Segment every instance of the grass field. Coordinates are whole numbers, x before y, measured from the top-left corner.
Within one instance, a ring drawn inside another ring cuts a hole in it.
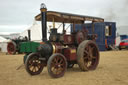
[[[125,50],[121,51],[115,51],[101,52],[100,55],[100,60],[99,65],[96,70],[93,71],[83,72],[80,70],[78,65],[75,65],[74,68],[70,69],[68,69],[64,76],[65,77],[54,79],[52,78],[48,75],[47,68],[44,69],[40,75],[32,76],[29,75],[26,71],[23,64],[23,55],[7,55],[3,53],[0,53],[0,85],[128,85],[128,50]],[[21,67],[18,71],[17,69],[20,65]]]

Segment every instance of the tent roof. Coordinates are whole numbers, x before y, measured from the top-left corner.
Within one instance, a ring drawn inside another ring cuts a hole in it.
[[[0,36],[0,42],[3,42],[7,40],[8,39],[3,38],[5,37]]]
[[[48,21],[52,22],[54,18],[55,23],[56,22],[60,22],[71,23],[83,23],[85,21],[89,21],[100,22],[104,22],[104,19],[102,18],[90,16],[87,16],[74,14],[61,12],[51,11],[47,11],[47,21]],[[37,14],[39,15],[35,16],[35,20],[40,21],[41,21],[41,14]]]

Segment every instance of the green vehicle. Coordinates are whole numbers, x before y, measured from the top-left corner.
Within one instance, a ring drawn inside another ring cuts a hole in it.
[[[30,53],[37,52],[37,47],[41,44],[37,42],[32,42],[28,41],[30,42],[22,42],[20,45],[20,52],[25,53],[25,55],[23,59],[24,64],[25,62],[27,58],[27,57]]]

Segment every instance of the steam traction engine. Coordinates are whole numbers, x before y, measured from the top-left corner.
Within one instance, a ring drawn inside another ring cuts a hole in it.
[[[27,37],[25,37],[19,36],[18,38],[14,39],[13,39],[9,42],[8,42],[7,46],[7,50],[8,54],[16,54],[16,52],[20,53],[20,44],[21,42],[25,42],[29,41]]]
[[[57,12],[53,11],[47,11],[47,9],[45,5],[43,4],[41,4],[41,14],[38,15],[34,18],[38,21],[41,21],[42,23],[42,41],[40,44],[39,42],[36,48],[35,46],[36,51],[32,51],[25,55],[24,59],[25,63],[26,71],[31,75],[35,75],[40,74],[45,66],[47,66],[50,76],[55,78],[62,77],[68,67],[73,67],[74,64],[78,64],[80,68],[82,71],[95,70],[99,62],[99,51],[97,46],[95,43],[95,36],[94,34],[90,36],[88,35],[86,30],[82,29],[82,30],[75,31],[75,27],[73,27],[73,31],[69,34],[66,34],[66,29],[65,31],[64,23],[72,23],[73,26],[75,26],[75,24],[84,24],[84,21],[101,22],[105,21],[103,20],[105,19],[95,17],[85,16],[72,14],[66,13]],[[57,32],[57,28],[55,28],[55,22],[62,22],[63,24],[63,33],[59,33]],[[48,41],[47,38],[47,21],[52,22],[53,20],[53,27],[50,31],[50,36]],[[29,48],[26,44],[26,48],[25,49]],[[92,25],[92,30],[93,28],[93,23]],[[30,42],[28,43],[32,43],[34,42]]]

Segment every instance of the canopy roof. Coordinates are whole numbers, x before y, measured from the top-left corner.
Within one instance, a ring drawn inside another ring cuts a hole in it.
[[[52,22],[54,18],[55,23],[56,22],[60,22],[71,23],[83,23],[85,21],[101,22],[104,22],[104,19],[103,18],[88,16],[80,15],[68,13],[59,12],[53,11],[47,11],[47,21]],[[39,15],[35,16],[35,20],[40,21],[41,21],[41,14],[37,14]]]

